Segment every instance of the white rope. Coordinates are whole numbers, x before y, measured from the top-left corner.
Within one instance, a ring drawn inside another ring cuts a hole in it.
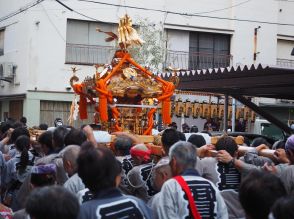
[[[131,187],[136,188],[141,188],[149,179],[150,178],[153,171],[155,165],[153,159],[151,163],[152,166],[149,174],[145,182],[144,180],[143,183],[139,185],[133,185],[130,180],[129,177],[129,175],[131,171],[130,170],[126,177],[128,182]]]

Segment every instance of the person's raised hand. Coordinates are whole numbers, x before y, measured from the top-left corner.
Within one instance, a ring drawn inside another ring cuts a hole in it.
[[[1,141],[2,144],[4,145],[8,143],[11,137],[11,135],[14,130],[13,128],[10,128],[6,131],[5,136]]]
[[[130,133],[124,132],[115,132],[111,134],[114,134],[112,135],[119,136],[125,136],[130,138],[133,142],[133,144],[137,144],[144,143],[138,136]]]
[[[14,130],[13,128],[9,128],[9,130],[7,132],[7,136],[10,140],[11,135]]]
[[[267,161],[262,168],[262,169],[266,171],[274,174],[277,173],[277,169],[275,165],[273,163],[272,165],[267,163]]]
[[[269,149],[269,147],[267,145],[263,144],[262,144],[258,146],[257,145],[256,150],[259,152],[264,149]]]
[[[88,140],[88,141],[92,142],[95,147],[97,147],[97,143],[95,138],[94,135],[92,127],[90,125],[86,125],[82,130],[83,130],[86,135],[86,136]]]
[[[211,144],[206,144],[208,145],[204,145],[197,149],[197,155],[201,158],[209,156],[209,151],[211,150],[215,150],[215,146]]]
[[[230,163],[228,162],[232,161],[233,157],[226,151],[224,150],[220,150],[219,152],[218,150],[217,157],[216,155],[217,160],[223,163]]]
[[[287,157],[285,150],[281,148],[277,149],[274,153],[274,156],[277,161],[281,163],[289,163],[289,159]]]
[[[88,135],[93,133],[93,130],[91,126],[90,125],[86,125],[83,129],[83,130],[87,136],[88,136]]]

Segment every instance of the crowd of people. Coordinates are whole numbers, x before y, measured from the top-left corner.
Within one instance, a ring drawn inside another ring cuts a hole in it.
[[[162,156],[154,155],[149,146],[145,144],[137,136],[122,132],[112,133],[117,136],[111,144],[97,142],[93,129],[90,125],[85,125],[80,128],[65,126],[58,120],[55,128],[42,124],[36,128],[44,130],[38,138],[33,140],[24,118],[19,121],[11,120],[1,123],[0,156],[0,186],[1,190],[0,218],[7,219],[13,218],[50,219],[143,218],[174,219],[182,218],[207,219],[215,218],[220,219],[236,218],[259,219],[293,219],[294,191],[294,135],[289,137],[286,141],[280,141],[271,146],[266,140],[260,138],[247,145],[253,148],[241,156],[238,150],[239,146],[233,138],[225,135],[220,138],[215,145],[208,144],[202,135],[197,134],[195,126],[189,138],[172,126],[159,133],[160,141],[156,143],[162,147]],[[275,149],[274,158],[260,156],[259,151],[269,148]],[[216,156],[211,156],[210,150],[217,150]]]

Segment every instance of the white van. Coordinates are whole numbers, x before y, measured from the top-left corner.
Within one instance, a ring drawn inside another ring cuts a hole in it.
[[[263,119],[256,119],[254,123],[253,130],[249,130],[251,134],[252,133],[262,135],[272,138],[276,140],[281,140],[285,138],[284,132],[279,128],[267,120]]]

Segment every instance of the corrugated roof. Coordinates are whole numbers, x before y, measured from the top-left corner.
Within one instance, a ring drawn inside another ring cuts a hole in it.
[[[203,92],[208,92],[215,93],[243,95],[247,96],[266,97],[284,99],[294,99],[294,68],[285,68],[274,66],[263,66],[260,64],[258,65],[244,66],[222,68],[206,69],[199,70],[181,71],[177,72],[177,74],[180,78],[180,83],[177,89]],[[171,75],[171,73],[160,74],[161,77],[168,79]]]

